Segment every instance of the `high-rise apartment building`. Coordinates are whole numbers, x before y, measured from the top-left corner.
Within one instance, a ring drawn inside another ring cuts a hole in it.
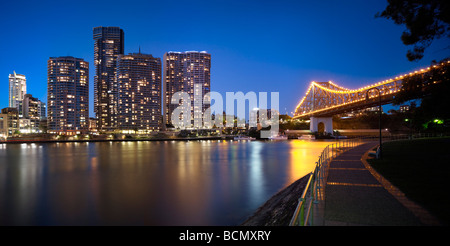
[[[39,124],[41,120],[42,116],[41,115],[41,106],[42,102],[37,98],[34,97],[30,94],[26,94],[23,101],[22,106],[23,118],[28,119],[29,119],[30,126],[29,124],[30,130],[29,128],[30,132],[37,132],[39,129]]]
[[[111,131],[117,129],[117,105],[118,101],[117,94],[117,85],[115,81],[115,75],[118,55],[124,54],[124,31],[118,27],[96,27],[93,29],[94,49],[95,74],[94,79],[94,111],[98,121],[98,129],[100,130]]]
[[[124,132],[128,132],[132,133],[137,131],[142,132],[148,132],[158,130],[161,117],[161,62],[160,58],[156,58],[151,55],[138,53],[132,53],[128,55],[119,55],[117,61],[117,66],[116,79],[118,90],[118,129]]]
[[[172,112],[180,105],[171,103],[172,97],[176,92],[186,92],[189,94],[191,102],[191,117],[191,122],[194,123],[194,116],[203,113],[209,106],[210,100],[202,102],[199,106],[198,103],[194,102],[194,94],[197,94],[203,100],[206,93],[210,92],[210,81],[211,55],[204,51],[187,51],[185,52],[171,52],[165,53],[163,60],[164,60],[163,82],[164,90],[163,108],[164,118],[164,123],[167,124],[173,123],[171,118]]]
[[[20,109],[20,105],[23,100],[24,95],[27,94],[26,78],[25,75],[17,74],[16,75],[15,70],[13,74],[9,74],[9,107]]]
[[[72,135],[83,133],[89,131],[89,63],[81,59],[68,56],[66,57],[51,57],[48,61],[48,97],[47,101],[48,105],[48,132],[53,133]]]

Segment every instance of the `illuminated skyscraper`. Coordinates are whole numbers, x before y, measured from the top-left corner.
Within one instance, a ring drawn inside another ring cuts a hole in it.
[[[151,55],[137,53],[133,53],[128,55],[119,55],[117,61],[117,69],[116,78],[118,89],[118,128],[123,131],[132,133],[136,131],[147,132],[159,129],[159,125],[161,117],[161,62],[160,58],[155,58]]]
[[[16,75],[15,70],[13,74],[9,74],[9,107],[20,109],[20,105],[23,100],[25,94],[27,94],[26,78],[25,75],[17,74]]]
[[[89,126],[89,64],[81,58],[68,57],[51,57],[48,61],[48,115],[47,119],[48,125],[48,131],[51,133],[58,133],[72,135],[88,132]]]
[[[117,85],[115,82],[115,75],[118,55],[124,54],[124,31],[118,27],[96,27],[93,29],[94,47],[94,59],[96,72],[94,78],[94,111],[98,121],[98,129],[102,130],[111,131],[117,129],[117,105],[118,101],[117,94]]]
[[[172,97],[174,93],[182,91],[186,92],[190,95],[191,101],[191,122],[194,122],[194,118],[195,112],[204,112],[209,106],[210,101],[203,101],[201,106],[194,102],[194,94],[198,94],[203,99],[206,93],[210,92],[210,79],[211,55],[204,51],[187,51],[185,52],[169,52],[165,54],[163,60],[164,60],[163,83],[165,93],[164,94],[163,110],[164,114],[164,123],[168,124],[172,123],[171,116],[172,112],[180,105],[171,103]]]
[[[30,124],[29,126],[30,128],[30,132],[37,132],[39,129],[40,122],[44,117],[45,119],[45,103],[41,102],[39,99],[34,97],[30,94],[25,94],[24,99],[22,104],[22,108],[23,118],[28,119]],[[44,113],[44,115],[41,114]]]

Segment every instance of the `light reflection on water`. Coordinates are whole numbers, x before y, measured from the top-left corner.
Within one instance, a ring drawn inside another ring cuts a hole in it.
[[[237,225],[243,221],[276,192],[312,171],[320,153],[331,142],[321,141],[294,140],[275,142],[254,141],[250,142],[209,140],[202,141],[122,142],[36,144],[19,144],[3,145],[0,149],[0,225]]]

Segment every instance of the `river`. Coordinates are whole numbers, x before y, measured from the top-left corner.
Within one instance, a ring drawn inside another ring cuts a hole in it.
[[[240,224],[268,199],[282,189],[312,171],[321,152],[331,142],[322,140],[255,141],[204,140],[200,141],[163,141],[63,143],[0,144],[0,225],[139,225],[162,226],[231,226]]]

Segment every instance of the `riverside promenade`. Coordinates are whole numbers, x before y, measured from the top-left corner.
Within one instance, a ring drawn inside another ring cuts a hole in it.
[[[437,220],[426,211],[416,204],[408,200],[401,191],[399,191],[367,164],[368,151],[377,146],[377,142],[368,142],[347,151],[341,154],[330,162],[325,187],[318,203],[314,205],[314,220],[313,225],[318,226],[413,226],[438,225]]]

